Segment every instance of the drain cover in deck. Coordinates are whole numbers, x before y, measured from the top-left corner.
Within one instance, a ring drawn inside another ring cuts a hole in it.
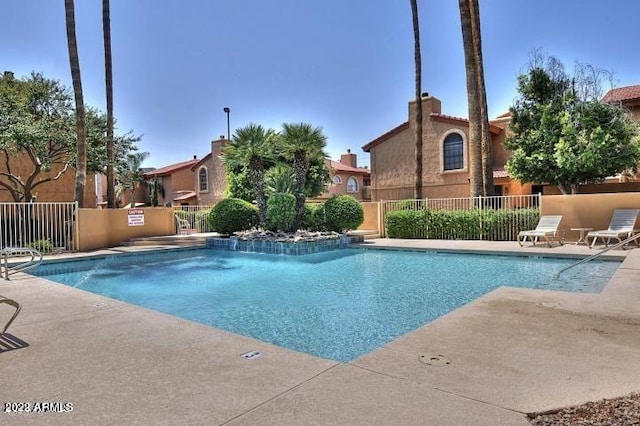
[[[419,358],[420,362],[427,365],[439,367],[445,366],[450,364],[452,360],[443,355],[421,355]]]

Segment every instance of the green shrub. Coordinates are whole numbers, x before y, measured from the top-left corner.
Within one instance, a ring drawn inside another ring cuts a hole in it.
[[[505,241],[514,240],[520,230],[534,229],[539,219],[539,209],[504,210],[482,209],[473,209],[460,211],[422,210],[400,210],[388,212],[385,223],[389,238],[413,238],[483,240]]]
[[[302,224],[302,228],[309,231],[326,231],[327,229],[325,221],[325,212],[324,205],[320,203],[316,204],[305,204],[303,217]]]
[[[287,193],[274,193],[268,197],[266,214],[267,218],[267,228],[274,231],[288,231],[293,224],[296,214],[295,209],[296,199],[294,195]]]
[[[257,207],[243,200],[235,198],[226,198],[215,205],[211,210],[209,216],[209,223],[213,231],[223,234],[231,234],[238,231],[247,230],[256,227],[259,221]]]
[[[329,230],[340,232],[355,229],[363,223],[364,219],[364,214],[362,206],[355,198],[349,195],[336,195],[327,200],[324,206],[326,223]]]
[[[26,244],[26,247],[32,248],[39,251],[40,253],[44,254],[48,254],[53,253],[54,249],[53,243],[48,239],[40,239],[33,242]]]

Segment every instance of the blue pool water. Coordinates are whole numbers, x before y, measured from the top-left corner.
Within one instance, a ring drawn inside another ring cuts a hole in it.
[[[35,274],[61,283],[212,326],[295,350],[338,361],[348,362],[502,285],[586,292],[599,292],[617,269],[619,262],[593,262],[571,269],[558,280],[553,278],[556,272],[574,261],[563,259],[350,249],[295,257],[203,249],[169,252],[50,264],[43,264]]]

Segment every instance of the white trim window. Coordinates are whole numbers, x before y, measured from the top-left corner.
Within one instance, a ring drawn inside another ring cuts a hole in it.
[[[461,171],[466,170],[466,139],[464,133],[459,130],[455,129],[446,133],[441,140],[441,171],[446,172]]]
[[[198,171],[198,184],[199,192],[208,192],[208,169],[204,166],[202,166]]]
[[[342,183],[342,180],[340,176],[338,175],[334,175],[332,179],[332,182],[337,185]]]
[[[350,176],[347,181],[347,192],[350,193],[357,193],[358,191],[358,186],[359,188],[358,182],[356,178],[352,176]]]

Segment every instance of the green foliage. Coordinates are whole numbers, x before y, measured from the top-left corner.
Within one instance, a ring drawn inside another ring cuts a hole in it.
[[[257,207],[246,201],[235,198],[226,198],[215,205],[211,210],[209,216],[209,222],[213,231],[223,234],[231,234],[238,231],[247,230],[251,229],[257,226],[259,220]]]
[[[539,219],[539,210],[535,209],[504,210],[484,209],[476,209],[459,211],[425,210],[402,210],[392,211],[387,214],[385,224],[389,238],[428,238],[435,239],[492,240],[499,241],[512,240],[521,230],[534,229]]]
[[[339,232],[356,229],[364,222],[364,214],[362,206],[353,196],[347,195],[338,195],[330,198],[324,205],[326,222],[328,229]]]
[[[276,193],[283,193],[294,194],[295,190],[295,178],[292,167],[288,165],[280,163],[268,170],[265,174],[265,192],[269,195]]]
[[[571,78],[565,74],[561,66],[554,62],[556,68],[548,69],[536,67],[518,78],[519,98],[510,110],[512,114],[511,133],[505,141],[505,147],[513,152],[506,165],[511,176],[524,182],[547,183],[558,186],[563,193],[576,193],[578,185],[591,182],[597,182],[629,169],[636,169],[640,158],[640,141],[638,128],[618,105],[602,103],[592,95],[578,96]],[[586,88],[582,85],[578,93],[598,93],[598,89]]]
[[[295,218],[295,205],[296,199],[292,194],[284,193],[273,193],[267,200],[267,228],[274,231],[288,231],[291,227]]]
[[[317,204],[305,204],[302,224],[302,228],[309,231],[326,231],[327,227],[325,217],[325,213],[324,204],[319,203]]]
[[[53,243],[48,239],[40,239],[30,243],[26,244],[26,247],[32,248],[37,250],[41,253],[44,254],[48,254],[53,253],[54,249]]]
[[[0,158],[6,166],[6,174],[0,177],[0,188],[8,190],[15,201],[30,201],[37,187],[59,179],[75,165],[76,153],[75,114],[70,91],[58,81],[45,78],[42,74],[33,73],[29,78],[18,79],[4,75],[0,75]],[[85,113],[87,136],[87,172],[103,172],[106,165],[106,149],[104,139],[106,128],[106,117],[96,109],[87,107]],[[135,144],[140,138],[127,135],[115,137],[115,150],[116,162],[121,162],[129,152],[135,150]],[[14,158],[21,160],[28,157],[33,165],[26,176],[23,171],[14,170],[16,165]]]

